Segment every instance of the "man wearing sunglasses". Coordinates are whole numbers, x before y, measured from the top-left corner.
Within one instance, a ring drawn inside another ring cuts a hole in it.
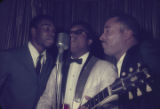
[[[117,77],[115,70],[115,67],[110,63],[106,61],[98,59],[99,58],[94,57],[90,51],[90,46],[93,42],[93,36],[90,28],[87,23],[83,23],[79,22],[81,23],[76,23],[71,26],[70,31],[70,54],[66,60],[64,62],[62,69],[63,76],[62,83],[62,102],[65,104],[64,107],[69,107],[69,109],[78,109],[87,108],[82,105],[86,102],[86,101],[94,96],[105,88],[112,84]],[[41,97],[37,107],[37,109],[49,109],[51,108],[56,109],[56,94],[55,86],[56,80],[55,82],[56,72],[56,68],[54,68],[48,81],[47,86],[45,91]]]

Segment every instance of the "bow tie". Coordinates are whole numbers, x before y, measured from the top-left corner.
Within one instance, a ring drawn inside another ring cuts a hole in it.
[[[70,63],[75,62],[79,64],[82,64],[82,59],[81,58],[79,59],[71,59],[70,57],[69,61]]]

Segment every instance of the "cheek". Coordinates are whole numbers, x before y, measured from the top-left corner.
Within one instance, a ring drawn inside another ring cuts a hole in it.
[[[39,31],[36,36],[37,38],[37,40],[43,40],[45,35],[45,34],[46,33]]]
[[[84,39],[80,40],[79,44],[81,48],[85,48],[90,45],[89,44],[88,40]]]

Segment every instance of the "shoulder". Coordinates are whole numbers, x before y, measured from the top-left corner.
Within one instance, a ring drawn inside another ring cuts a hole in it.
[[[145,41],[141,43],[140,48],[141,53],[147,55],[148,53],[151,54],[158,54],[156,55],[160,54],[160,50],[159,45],[160,47],[160,41],[156,40],[151,40],[153,41]]]
[[[160,57],[160,49],[159,47],[160,43],[159,43],[160,41],[156,41],[154,40],[152,41],[146,41],[141,44],[140,48],[140,52],[142,56],[143,60],[144,63],[147,64],[148,68],[149,66],[151,70],[157,72],[159,72],[160,71],[159,67]]]
[[[14,48],[6,50],[1,51],[0,54],[0,60],[8,60],[16,58],[20,58],[18,57],[22,54],[25,54],[27,51],[27,47],[22,47],[18,48]]]
[[[99,74],[104,75],[109,75],[107,76],[112,75],[116,75],[117,73],[116,74],[116,69],[114,65],[111,63],[105,60],[98,59],[96,63],[95,64],[94,68],[92,69],[96,72],[99,72]]]
[[[15,53],[23,51],[25,51],[29,48],[25,45],[20,47],[15,48],[11,48],[4,50],[0,51],[0,54],[6,54]]]
[[[107,68],[114,68],[115,66],[110,62],[106,60],[98,59],[96,63],[96,66]]]

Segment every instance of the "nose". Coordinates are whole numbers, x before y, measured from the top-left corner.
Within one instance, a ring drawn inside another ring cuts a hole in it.
[[[72,41],[74,41],[76,38],[76,36],[72,33],[70,34],[71,40]]]
[[[55,37],[55,32],[51,31],[49,33],[50,38],[51,37]]]
[[[99,38],[99,40],[101,40],[102,42],[104,35],[104,34],[103,32]]]

